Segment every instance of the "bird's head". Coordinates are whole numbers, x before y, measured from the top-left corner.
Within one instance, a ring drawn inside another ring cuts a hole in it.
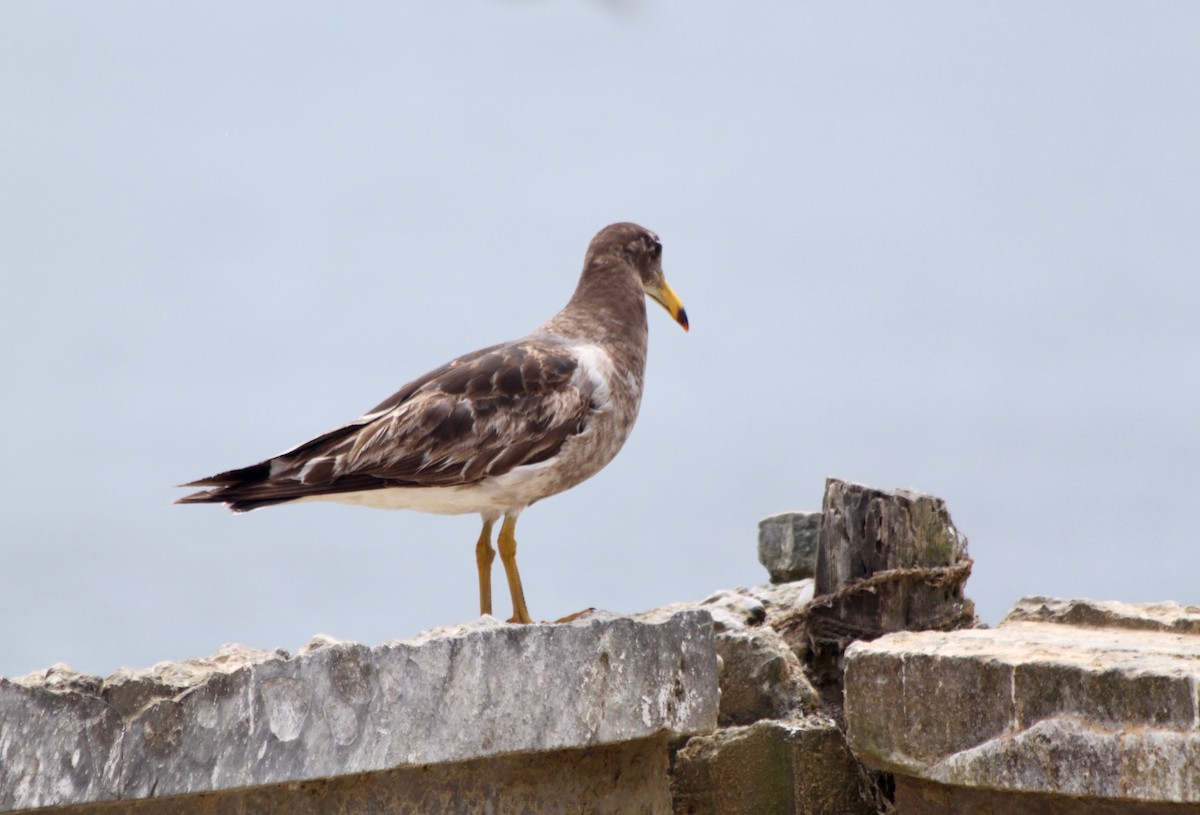
[[[644,227],[631,223],[617,223],[607,227],[597,234],[589,250],[590,257],[598,253],[601,247],[617,249],[637,272],[645,295],[661,305],[687,332],[689,325],[686,312],[679,298],[667,282],[662,267],[662,245],[657,235]]]

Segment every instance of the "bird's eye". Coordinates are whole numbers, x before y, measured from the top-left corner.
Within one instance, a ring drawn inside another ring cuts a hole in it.
[[[652,257],[657,258],[661,257],[662,251],[662,244],[658,241],[654,241],[652,246],[651,253]]]

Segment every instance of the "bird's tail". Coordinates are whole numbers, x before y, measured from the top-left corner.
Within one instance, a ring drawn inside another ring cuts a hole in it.
[[[270,461],[265,461],[254,465],[224,472],[216,475],[179,485],[183,487],[205,487],[209,488],[183,496],[174,502],[180,504],[205,503],[225,503],[232,512],[244,512],[261,507],[293,500],[298,496],[285,494],[272,482]]]
[[[201,487],[208,488],[181,497],[174,503],[224,503],[234,512],[246,512],[260,507],[290,502],[303,498],[408,485],[404,481],[360,473],[327,478],[318,478],[307,484],[303,476],[312,464],[308,461],[302,467],[285,455],[250,466],[225,472],[206,478],[180,485],[184,487]],[[333,462],[326,462],[331,468]]]

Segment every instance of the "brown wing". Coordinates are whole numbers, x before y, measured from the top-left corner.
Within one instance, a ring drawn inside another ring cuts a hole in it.
[[[311,440],[267,461],[184,485],[216,488],[184,497],[179,502],[227,502],[235,512],[312,495],[400,486],[429,487],[467,484],[554,456],[568,437],[582,431],[591,408],[594,386],[566,347],[547,338],[530,338],[466,355],[414,381],[356,421]]]

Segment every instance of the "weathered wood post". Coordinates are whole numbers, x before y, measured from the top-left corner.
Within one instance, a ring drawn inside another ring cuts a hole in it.
[[[971,567],[966,538],[955,527],[942,498],[907,490],[886,490],[828,478],[818,534],[814,600],[786,625],[794,638],[802,629],[817,682],[836,686],[840,680],[841,655],[848,644],[855,639],[873,639],[885,633],[904,630],[947,630],[974,625],[974,605],[962,592]]]

